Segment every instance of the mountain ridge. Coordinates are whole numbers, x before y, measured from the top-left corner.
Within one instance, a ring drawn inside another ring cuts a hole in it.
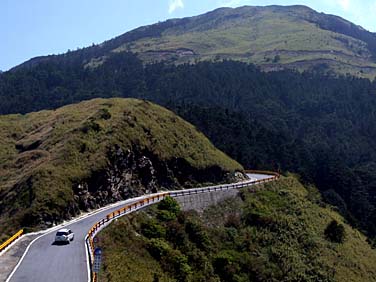
[[[100,44],[64,54],[36,57],[12,69],[12,71],[26,67],[30,67],[49,60],[60,59],[66,63],[72,60],[79,60],[84,67],[94,68],[103,63],[111,53],[130,51],[136,53],[146,63],[158,61],[166,61],[177,64],[186,63],[192,63],[202,60],[216,60],[231,59],[258,64],[263,70],[270,71],[283,69],[318,70],[344,75],[349,74],[361,77],[376,78],[376,35],[355,24],[338,16],[320,13],[306,6],[300,5],[286,6],[272,5],[270,6],[244,6],[236,8],[219,8],[201,15],[191,17],[170,19],[165,21],[137,28]]]

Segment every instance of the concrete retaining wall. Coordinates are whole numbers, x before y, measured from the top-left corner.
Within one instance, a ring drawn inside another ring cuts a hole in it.
[[[240,192],[236,189],[230,189],[230,190],[196,194],[189,195],[176,197],[175,199],[179,203],[183,211],[192,210],[202,211],[210,206],[218,203],[225,199],[236,196]]]

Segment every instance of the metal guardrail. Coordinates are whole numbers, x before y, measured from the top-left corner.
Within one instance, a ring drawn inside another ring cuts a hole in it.
[[[86,246],[87,250],[89,254],[90,264],[90,269],[92,270],[94,261],[94,238],[96,234],[110,223],[115,219],[150,205],[159,202],[168,196],[169,196],[169,192],[160,192],[162,193],[155,194],[131,204],[126,205],[123,207],[111,213],[107,214],[107,216],[96,223],[91,227],[85,238]],[[97,275],[95,272],[91,271],[91,281],[96,282],[97,280]]]
[[[23,232],[23,229],[20,230],[7,240],[3,243],[0,246],[0,252],[2,252],[4,250],[11,244],[15,241],[22,236]]]
[[[273,175],[277,177],[278,178],[280,177],[280,173],[272,171],[262,170],[245,170],[244,172],[247,174],[258,174]]]
[[[161,201],[168,196],[173,197],[181,197],[196,194],[234,189],[238,189],[253,185],[264,183],[276,180],[280,177],[279,173],[268,171],[264,171],[246,170],[245,173],[251,173],[271,175],[272,176],[264,179],[243,181],[239,183],[210,186],[199,188],[188,189],[158,193],[150,196],[131,204],[129,204],[115,211],[110,213],[104,218],[93,225],[90,229],[85,238],[87,250],[89,254],[90,264],[90,269],[92,270],[94,259],[94,244],[93,240],[97,233],[109,224],[113,220],[120,217],[140,209]],[[97,274],[91,271],[91,281],[96,282],[97,280]]]

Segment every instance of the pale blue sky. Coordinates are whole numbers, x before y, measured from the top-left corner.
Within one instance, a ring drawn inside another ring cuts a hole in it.
[[[177,18],[196,15],[212,10],[219,7],[228,6],[234,7],[244,5],[269,5],[273,4],[282,5],[302,4],[309,6],[317,11],[339,15],[376,33],[376,0],[270,0],[136,0],[0,0],[0,70],[6,70],[35,56],[63,53],[69,49],[73,50],[79,47],[84,47],[96,43],[100,43],[142,25],[150,24],[170,18]]]

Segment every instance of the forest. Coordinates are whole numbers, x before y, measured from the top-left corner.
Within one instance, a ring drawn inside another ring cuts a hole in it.
[[[23,113],[45,109],[52,109],[64,105],[98,97],[131,97],[150,100],[167,107],[195,125],[200,130],[219,148],[248,168],[277,170],[296,173],[306,183],[314,183],[320,190],[325,200],[336,207],[352,225],[358,227],[372,239],[376,234],[376,82],[349,76],[336,76],[318,71],[300,73],[292,71],[262,72],[254,65],[231,61],[205,62],[179,65],[160,63],[145,65],[132,53],[113,54],[96,67],[83,67],[84,57],[79,57],[79,52],[72,56],[62,56],[34,65],[19,68],[0,74],[0,114]]]

